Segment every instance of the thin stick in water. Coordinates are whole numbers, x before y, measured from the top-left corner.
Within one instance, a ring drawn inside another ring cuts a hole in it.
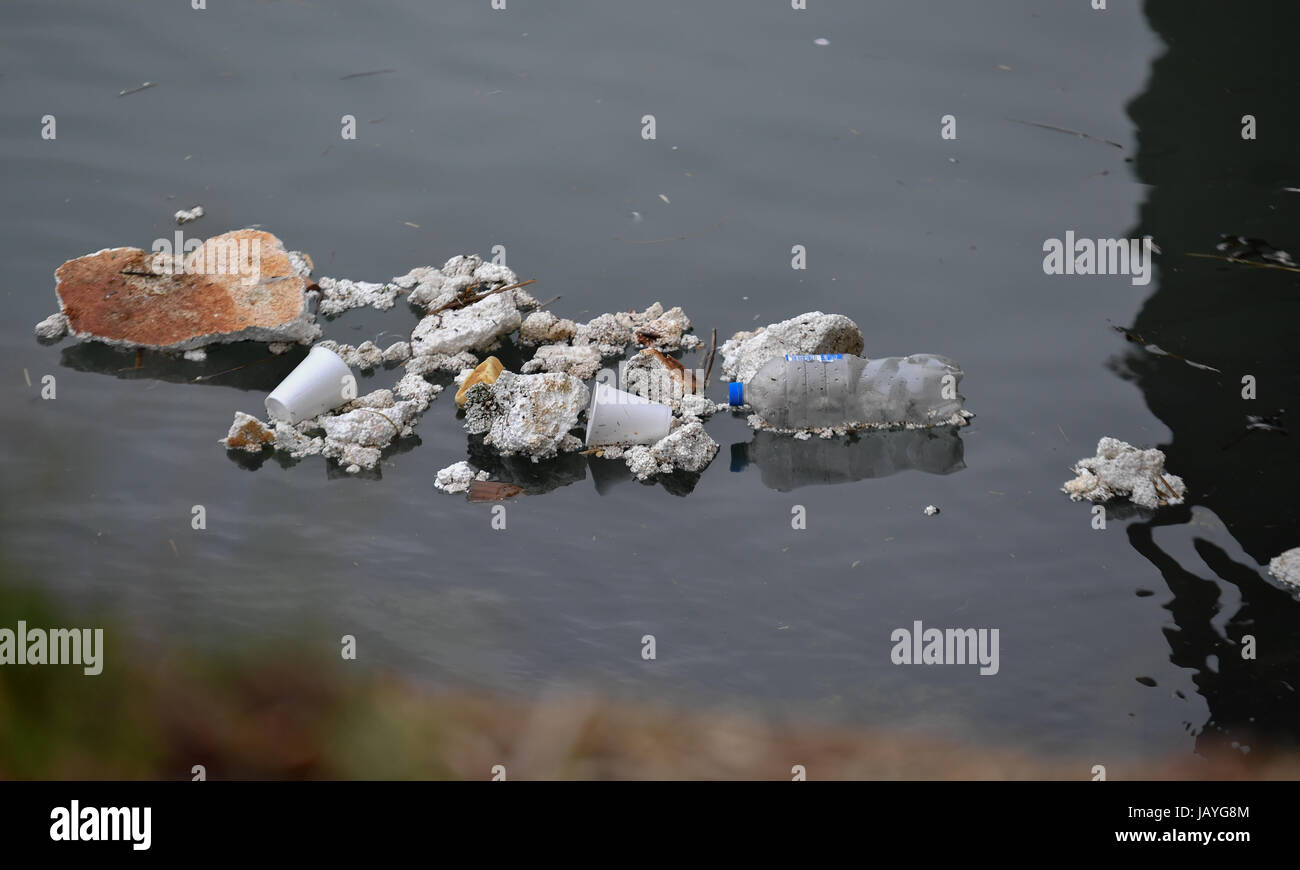
[[[1058,126],[1035,122],[1011,118],[1010,120],[1016,123],[1069,134],[1082,138],[1110,145],[1117,148],[1123,149],[1123,145],[1115,141],[1092,135],[1084,132]]]
[[[715,327],[712,332],[711,344],[705,371],[704,386],[707,389],[709,382],[712,365],[717,348],[717,332]]]

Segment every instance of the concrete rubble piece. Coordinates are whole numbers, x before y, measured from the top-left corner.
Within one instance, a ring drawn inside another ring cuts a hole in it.
[[[322,277],[317,282],[322,294],[318,310],[321,315],[333,317],[353,309],[368,306],[381,311],[391,309],[395,304],[397,297],[401,291],[396,285],[362,282]]]
[[[517,330],[522,322],[513,291],[489,296],[463,308],[427,315],[416,326],[410,337],[413,355],[452,354],[463,351],[487,351],[495,349],[502,338]]]
[[[1286,551],[1270,560],[1268,567],[1269,574],[1281,583],[1289,587],[1296,592],[1300,592],[1300,546]]]
[[[1096,502],[1104,502],[1116,497],[1126,496],[1136,505],[1153,509],[1159,506],[1183,504],[1187,486],[1180,477],[1164,472],[1165,455],[1158,449],[1143,450],[1112,437],[1102,437],[1098,443],[1096,456],[1078,460],[1073,469],[1077,477],[1065,483],[1062,488],[1074,501],[1086,499]]]
[[[468,462],[460,461],[437,472],[434,485],[437,489],[450,494],[466,492],[473,481],[485,481],[489,479],[489,473],[485,470],[475,471]]]
[[[77,339],[98,341],[116,347],[181,353],[215,344],[243,341],[310,343],[321,333],[308,304],[307,277],[311,262],[303,255],[292,255],[274,235],[260,230],[245,229],[214,236],[186,255],[174,256],[130,247],[107,249],[65,262],[56,271],[56,295],[69,332]],[[44,339],[55,337],[59,323],[56,316],[42,321],[36,333]]]
[[[603,357],[620,356],[629,344],[639,344],[667,352],[698,347],[701,343],[697,336],[687,334],[691,328],[690,320],[679,306],[665,311],[658,301],[642,312],[629,311],[603,314],[577,327],[572,340],[573,346],[595,346]]]
[[[295,424],[280,422],[270,425],[242,412],[237,412],[229,433],[219,442],[228,449],[257,453],[268,447],[285,452],[295,459],[311,455],[320,455],[336,461],[349,473],[375,469],[384,451],[397,438],[411,436],[419,416],[443,388],[425,381],[423,376],[407,373],[393,390],[380,389],[351,401],[335,411]]]
[[[596,348],[589,346],[544,345],[538,348],[532,360],[523,365],[521,371],[526,374],[540,372],[559,372],[569,374],[581,380],[594,378],[601,366],[601,357]]]
[[[844,354],[863,355],[864,341],[858,326],[846,316],[813,311],[751,332],[739,332],[721,345],[723,381],[748,382],[762,365],[772,359],[790,354]]]
[[[583,442],[571,433],[589,402],[589,390],[581,380],[563,373],[517,374],[504,370],[492,384],[478,383],[465,393],[465,428],[472,434],[485,434],[484,441],[503,455],[525,455],[536,461],[580,449]]]
[[[622,453],[622,457],[635,476],[641,481],[657,474],[670,474],[676,471],[700,472],[707,467],[717,453],[719,446],[706,432],[701,422],[695,420],[681,426],[652,446],[638,445],[628,448]]]

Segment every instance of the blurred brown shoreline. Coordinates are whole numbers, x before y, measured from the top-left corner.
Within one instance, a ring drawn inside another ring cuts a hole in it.
[[[809,780],[942,779],[1090,780],[1096,759],[1037,757],[999,747],[959,746],[936,739],[814,725],[778,724],[739,714],[680,710],[597,698],[576,692],[528,702],[469,693],[431,692],[358,663],[304,656],[305,646],[269,645],[230,654],[197,654],[129,647],[109,641],[102,675],[86,677],[78,666],[0,666],[0,779],[190,779],[193,765],[203,765],[208,779],[492,779],[495,765],[504,765],[507,780],[790,780],[800,764]],[[1300,774],[1296,757],[1256,753],[1207,758],[1190,755],[1133,763],[1106,763],[1108,779],[1296,779]],[[78,626],[86,621],[54,618],[41,595],[0,586],[0,625],[23,617],[33,624]]]

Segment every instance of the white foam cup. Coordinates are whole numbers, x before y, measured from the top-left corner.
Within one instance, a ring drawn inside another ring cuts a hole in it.
[[[672,411],[668,406],[614,388],[597,382],[589,410],[586,437],[586,446],[625,444],[653,444],[670,434]]]
[[[314,346],[303,360],[266,398],[265,405],[269,416],[275,420],[292,423],[315,417],[324,412],[336,408],[355,396],[355,381],[349,367],[338,354],[323,346]]]

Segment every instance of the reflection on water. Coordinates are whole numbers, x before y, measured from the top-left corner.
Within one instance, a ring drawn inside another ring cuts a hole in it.
[[[962,441],[956,427],[860,432],[844,438],[799,440],[787,435],[758,431],[751,442],[733,444],[731,448],[731,471],[740,472],[752,463],[759,467],[763,484],[770,489],[785,492],[804,486],[838,484],[888,476],[903,470],[913,469],[933,474],[947,474],[964,469]]]
[[[307,348],[298,347],[279,355],[269,354],[266,343],[240,342],[209,348],[205,361],[197,362],[182,359],[179,355],[152,351],[137,352],[115,348],[93,341],[70,344],[61,350],[60,364],[72,370],[110,375],[124,379],[140,379],[188,384],[195,383],[268,393],[293,370],[306,355]]]
[[[1204,565],[1181,564],[1153,540],[1156,528],[1189,524],[1199,508],[1171,509],[1127,529],[1132,546],[1158,568],[1174,597],[1167,606],[1175,623],[1165,631],[1174,665],[1190,669],[1211,713],[1197,736],[1198,750],[1249,743],[1252,735],[1293,742],[1300,733],[1300,656],[1295,641],[1300,621],[1300,604],[1266,580],[1260,564],[1300,542],[1300,512],[1292,507],[1300,476],[1291,439],[1276,427],[1250,427],[1248,416],[1274,418],[1300,400],[1300,377],[1291,358],[1300,336],[1300,294],[1295,273],[1187,255],[1213,253],[1223,234],[1265,238],[1284,250],[1299,247],[1300,195],[1282,189],[1300,183],[1294,148],[1300,126],[1291,95],[1300,71],[1292,43],[1300,25],[1300,6],[1272,3],[1266,27],[1224,28],[1213,4],[1150,0],[1143,10],[1170,48],[1154,65],[1147,89],[1128,108],[1139,129],[1138,176],[1151,187],[1134,236],[1151,235],[1162,248],[1158,287],[1135,318],[1131,329],[1170,352],[1214,366],[1217,373],[1132,349],[1111,367],[1141,389],[1150,408],[1174,433],[1164,448],[1170,468],[1188,481],[1192,502],[1209,507],[1256,565],[1229,557],[1222,548],[1198,535],[1191,544]],[[1257,139],[1242,139],[1242,117],[1256,116]],[[1256,659],[1243,658],[1243,639],[1250,634],[1258,644]],[[1255,382],[1256,399],[1243,398],[1246,377]],[[1221,613],[1235,594],[1241,601],[1233,612]]]
[[[472,466],[489,472],[492,480],[521,486],[528,495],[542,494],[586,479],[587,469],[587,457],[572,453],[559,455],[550,459],[535,462],[526,456],[502,456],[485,443],[482,435],[470,435],[467,441],[467,460]]]
[[[1195,672],[1193,680],[1209,708],[1209,719],[1195,729],[1197,750],[1204,754],[1247,746],[1256,751],[1278,751],[1300,735],[1300,703],[1296,703],[1300,680],[1300,654],[1294,643],[1300,607],[1291,595],[1265,582],[1256,566],[1233,559],[1219,546],[1198,535],[1191,542],[1203,565],[1183,565],[1156,543],[1153,532],[1161,526],[1188,525],[1193,513],[1204,508],[1180,508],[1127,528],[1130,544],[1159,570],[1173,596],[1166,605],[1174,624],[1165,629],[1172,664]],[[1225,614],[1225,601],[1238,596],[1240,605]],[[1245,657],[1247,636],[1254,638],[1254,657]],[[1236,596],[1226,595],[1227,584],[1235,588]]]
[[[483,436],[470,436],[468,440],[468,460],[471,465],[489,472],[492,480],[518,485],[531,495],[541,494],[585,480],[590,471],[597,494],[606,495],[617,484],[636,480],[623,459],[612,459],[578,453],[561,455],[534,463],[529,457],[502,456],[483,443]],[[692,494],[703,473],[678,471],[667,475],[658,475],[646,481],[645,485],[660,485],[671,494],[683,497]]]

